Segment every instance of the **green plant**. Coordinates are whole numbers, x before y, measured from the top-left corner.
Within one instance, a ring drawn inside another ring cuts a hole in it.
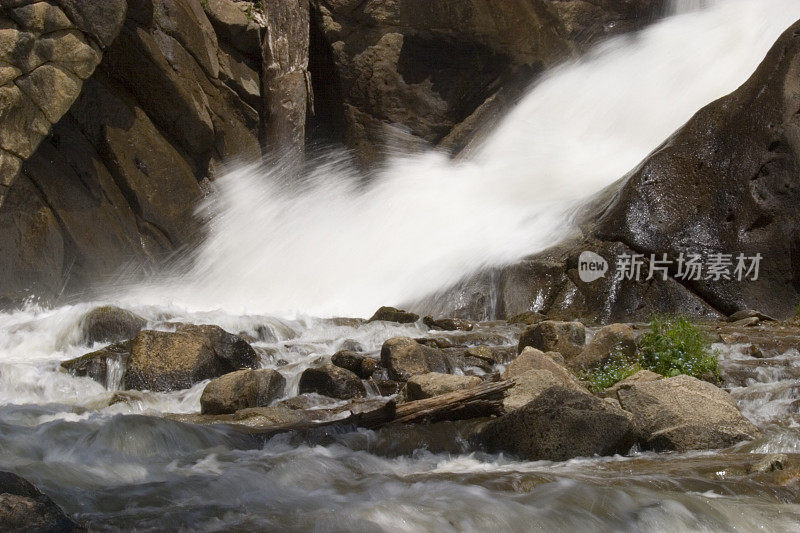
[[[638,372],[641,368],[639,361],[635,358],[626,357],[621,354],[617,353],[608,358],[602,366],[589,371],[582,372],[579,376],[581,380],[585,382],[589,388],[594,393],[598,393],[612,386],[618,382]]]
[[[710,348],[711,343],[707,335],[699,328],[683,317],[671,317],[654,315],[651,319],[651,331],[643,336],[640,342],[640,365],[644,368],[668,377],[684,374],[700,378],[710,374],[719,379],[718,354]]]

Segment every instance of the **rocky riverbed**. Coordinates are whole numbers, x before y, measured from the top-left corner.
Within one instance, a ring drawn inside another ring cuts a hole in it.
[[[176,308],[79,305],[49,310],[32,308],[3,316],[0,367],[0,467],[30,480],[77,522],[93,530],[144,529],[241,530],[278,527],[301,530],[484,530],[492,526],[514,530],[574,528],[608,530],[793,530],[800,522],[800,458],[797,423],[800,327],[751,316],[735,322],[719,321],[703,324],[720,356],[721,384],[688,377],[634,376],[610,393],[592,395],[581,380],[578,366],[626,343],[634,350],[647,324],[620,324],[603,328],[548,321],[531,314],[513,321],[477,322],[418,317],[387,308],[373,319],[246,316],[186,312]],[[414,405],[504,382],[514,385],[478,404],[479,411],[449,411],[435,423],[424,414],[409,422],[390,418]],[[387,404],[393,410],[376,425],[352,417],[359,413],[386,412]],[[141,370],[136,354],[147,349],[149,374]]]

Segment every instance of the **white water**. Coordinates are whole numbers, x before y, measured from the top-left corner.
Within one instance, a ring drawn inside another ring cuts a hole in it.
[[[339,157],[331,156],[317,163],[303,186],[288,187],[279,172],[252,166],[239,167],[217,182],[218,191],[202,208],[203,215],[212,218],[211,231],[190,271],[125,297],[135,303],[177,302],[194,309],[224,309],[230,312],[284,313],[298,311],[318,315],[369,315],[377,306],[415,301],[489,265],[502,265],[555,243],[568,227],[572,210],[588,197],[623,176],[705,104],[732,91],[745,81],[783,30],[800,17],[800,0],[729,0],[708,2],[705,9],[693,11],[701,2],[683,0],[677,5],[687,13],[669,18],[637,34],[618,38],[599,46],[589,57],[548,72],[467,161],[456,162],[436,151],[413,155],[393,154],[386,167],[367,189],[359,188],[362,178]]]

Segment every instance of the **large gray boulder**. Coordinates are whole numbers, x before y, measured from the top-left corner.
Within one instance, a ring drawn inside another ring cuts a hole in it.
[[[244,368],[256,368],[258,364],[258,356],[251,346],[237,336],[227,332],[217,326],[209,325],[182,325],[174,332],[143,330],[134,338],[125,379],[126,388],[144,390],[162,391],[188,388],[201,381],[214,378]]]
[[[404,381],[415,375],[433,372],[448,373],[450,369],[450,364],[442,351],[422,344],[410,338],[398,337],[385,340],[381,350],[381,363],[387,370],[390,379]]]
[[[0,528],[4,531],[10,531],[48,533],[70,533],[84,530],[81,526],[68,517],[58,505],[50,498],[42,493],[32,484],[23,478],[10,472],[0,471]]]
[[[684,450],[722,448],[746,440],[751,440],[759,436],[759,429],[741,414],[734,400],[728,393],[709,383],[689,376],[681,375],[676,377],[651,381],[637,380],[620,387],[617,396],[622,407],[633,415],[642,429],[646,447],[657,450]]]
[[[98,307],[88,312],[81,318],[80,325],[85,343],[90,344],[97,342],[119,342],[132,339],[142,329],[146,326],[147,320],[127,310],[111,305]]]
[[[511,413],[490,422],[479,433],[478,440],[491,452],[505,451],[527,460],[542,460],[561,461],[580,456],[626,454],[637,441],[637,432],[632,415],[607,402],[587,393],[556,386],[545,390],[533,401]]]
[[[279,372],[269,369],[244,369],[224,375],[209,382],[204,389],[200,399],[202,414],[229,414],[246,408],[265,407],[284,394],[286,380]]]

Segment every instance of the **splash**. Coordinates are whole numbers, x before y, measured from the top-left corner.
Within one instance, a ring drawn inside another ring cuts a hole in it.
[[[386,166],[368,186],[342,155],[330,154],[318,160],[301,184],[287,184],[278,170],[253,165],[237,167],[217,182],[217,190],[200,212],[210,220],[209,235],[187,271],[127,295],[132,301],[163,302],[166,297],[194,309],[224,309],[229,312],[276,313],[299,312],[321,315],[369,315],[377,306],[413,301],[448,286],[485,267],[506,264],[557,242],[570,227],[570,213],[590,196],[624,175],[705,104],[737,88],[753,71],[782,31],[800,16],[800,2],[793,0],[730,0],[707,2],[683,0],[677,3],[679,13],[638,33],[609,40],[578,62],[569,63],[549,72],[466,160],[455,160],[434,150],[416,155],[392,153]]]

